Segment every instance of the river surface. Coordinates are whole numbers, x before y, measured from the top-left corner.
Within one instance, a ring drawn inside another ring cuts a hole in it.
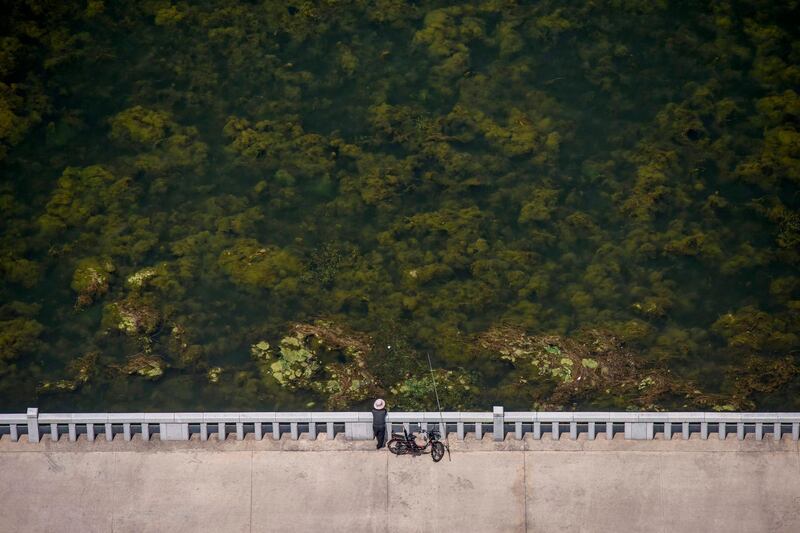
[[[800,48],[798,11],[793,2],[554,1],[522,2],[331,1],[89,2],[13,3],[0,25],[0,411],[36,405],[47,410],[343,409],[368,407],[375,396],[385,396],[391,408],[431,408],[434,403],[428,354],[446,409],[482,409],[498,403],[509,409],[633,409],[800,410]]]

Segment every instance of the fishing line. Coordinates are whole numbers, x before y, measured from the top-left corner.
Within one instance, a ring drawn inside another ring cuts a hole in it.
[[[445,446],[447,453],[448,457],[448,461],[451,461],[451,458],[449,446],[449,438],[446,426],[444,422],[442,411],[439,399],[438,394],[435,377],[429,352],[426,352],[426,354],[432,379],[433,387],[438,411],[440,415],[440,428],[444,433],[445,442]]]

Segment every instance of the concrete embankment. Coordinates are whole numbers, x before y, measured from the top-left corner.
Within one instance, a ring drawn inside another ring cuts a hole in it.
[[[176,531],[379,531],[653,531],[800,532],[800,447],[787,436],[778,442],[715,438],[665,441],[588,440],[563,440],[452,441],[452,460],[434,464],[429,457],[395,457],[367,442],[326,441],[324,435],[316,441],[301,440],[201,442],[120,441],[43,442],[35,444],[0,439],[0,531],[153,532]]]

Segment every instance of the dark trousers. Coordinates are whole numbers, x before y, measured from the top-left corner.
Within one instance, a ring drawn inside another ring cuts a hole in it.
[[[380,449],[384,447],[385,443],[386,431],[386,427],[373,427],[374,434],[377,439],[377,449]]]

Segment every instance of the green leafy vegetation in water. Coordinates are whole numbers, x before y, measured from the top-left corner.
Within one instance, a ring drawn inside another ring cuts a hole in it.
[[[375,396],[386,397],[390,408],[431,409],[434,378],[445,409],[473,409],[501,403],[510,409],[627,409],[800,410],[800,40],[797,2],[758,1],[437,2],[314,0],[298,2],[22,1],[7,4],[0,30],[0,410],[18,410],[30,405],[56,410],[343,409],[367,407]],[[426,352],[437,370],[428,372]]]

